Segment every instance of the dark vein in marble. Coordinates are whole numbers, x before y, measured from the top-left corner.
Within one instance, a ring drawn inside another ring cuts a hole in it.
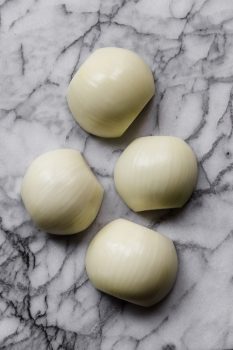
[[[20,45],[19,53],[20,51],[21,66],[21,74],[24,75],[25,73],[25,62],[26,64],[25,60],[24,51],[23,44]]]
[[[203,155],[201,159],[200,160],[200,161],[202,164],[207,160],[213,155],[215,150],[218,145],[225,137],[225,136],[226,135],[222,134],[217,137],[217,138],[213,143],[209,151]]]
[[[61,6],[61,8],[63,12],[66,16],[69,15],[73,14],[73,12],[67,9],[67,6],[64,2]]]
[[[203,91],[202,98],[202,116],[201,120],[198,125],[191,134],[191,135],[184,141],[189,142],[199,137],[199,135],[206,124],[206,118],[208,114],[209,110],[209,89],[205,90],[207,91]]]
[[[27,15],[31,12],[31,8],[27,9],[25,13],[21,16],[20,16],[11,23],[10,28],[11,29],[17,24],[21,21],[24,20]],[[32,6],[33,8],[33,5]]]

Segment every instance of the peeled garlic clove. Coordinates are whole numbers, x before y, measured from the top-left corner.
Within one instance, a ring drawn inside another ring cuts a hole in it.
[[[147,210],[182,207],[191,195],[196,184],[198,171],[196,158],[192,150],[187,143],[177,137],[163,136],[149,136],[136,139],[125,150],[119,158],[115,166],[114,175],[115,185],[118,192],[122,198],[130,208],[137,212]]]
[[[176,251],[172,241],[168,238],[158,233],[147,228],[124,219],[119,219],[111,222],[99,231],[90,244],[87,251],[86,260],[86,268],[88,276],[95,287],[100,290],[111,295],[136,304],[144,306],[149,306],[158,302],[166,296],[172,287],[176,278],[178,263]]]
[[[79,152],[71,149],[61,149],[45,153],[34,160],[29,167],[25,175],[22,183],[21,192],[22,199],[28,212],[36,224],[42,229],[48,232],[56,234],[73,234],[84,230],[93,222],[99,210],[103,196],[103,189]]]
[[[134,52],[121,48],[107,47],[95,51],[83,64],[73,78],[68,88],[67,100],[70,109],[74,117],[83,129],[92,134],[104,137],[117,137],[121,136],[141,111],[154,94],[155,90],[154,82],[152,72],[145,62]]]

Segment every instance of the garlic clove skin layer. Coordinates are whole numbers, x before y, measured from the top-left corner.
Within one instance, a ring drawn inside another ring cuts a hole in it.
[[[74,76],[69,85],[67,95],[67,99],[69,107],[74,117],[83,129],[92,134],[103,137],[117,137],[121,136],[142,110],[155,93],[155,88],[153,76],[151,71],[147,64],[135,53],[126,49],[111,47],[97,49],[82,65]]]
[[[88,276],[93,285],[99,290],[116,297],[143,306],[150,306],[162,300],[168,293],[171,289],[176,279],[178,264],[177,254],[173,243],[170,239],[158,233],[147,228],[124,219],[119,219],[111,222],[99,231],[89,245],[86,256],[86,268]]]
[[[50,233],[59,234],[73,234],[84,230],[93,222],[100,208],[103,197],[103,189],[82,156],[78,151],[70,149],[58,149],[58,150],[47,152],[35,159],[28,168],[22,182],[21,193],[22,199],[27,210],[31,217],[38,227]]]
[[[116,164],[114,171],[114,179],[116,188],[119,194],[128,206],[135,212],[149,210],[182,207],[190,197],[196,184],[198,171],[197,162],[195,155],[189,145],[180,138],[167,136],[148,136],[136,139],[123,151]]]

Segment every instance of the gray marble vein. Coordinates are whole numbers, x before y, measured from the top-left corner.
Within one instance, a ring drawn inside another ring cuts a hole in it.
[[[233,348],[233,108],[233,0],[87,0],[0,0],[0,267],[0,349],[25,350],[47,349],[60,350],[216,350]],[[180,263],[177,282],[172,292],[161,304],[148,309],[144,309],[99,293],[91,285],[84,270],[84,258],[88,242],[104,224],[117,217],[124,217],[162,232],[175,241]],[[93,50],[105,46],[117,46],[132,49],[142,56],[153,70],[157,87],[157,96],[145,109],[121,139],[106,140],[88,135],[73,120],[66,104],[65,95],[69,81],[80,65]],[[70,237],[55,237],[39,231],[31,222],[21,202],[19,193],[22,176],[33,158],[44,152],[59,147],[72,147],[81,151],[105,188],[105,197],[97,220],[85,233]],[[194,148],[199,160],[199,178],[197,188],[188,204],[182,209],[135,214],[128,209],[115,192],[112,176],[114,165],[122,150],[137,136],[154,135],[175,135],[183,138]]]

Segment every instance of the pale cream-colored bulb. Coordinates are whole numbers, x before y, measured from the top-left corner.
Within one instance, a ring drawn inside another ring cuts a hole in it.
[[[123,151],[116,164],[114,174],[115,185],[118,192],[127,205],[136,212],[141,211],[157,209],[174,208],[182,207],[190,197],[196,184],[198,171],[196,158],[190,146],[180,138],[167,136],[148,136],[136,139]]]
[[[74,76],[70,83],[68,88],[67,99],[69,107],[74,117],[83,129],[92,134],[104,137],[117,137],[121,136],[142,110],[155,93],[155,87],[152,72],[146,63],[135,53],[129,50],[115,47],[108,47],[96,50],[82,65]]]
[[[175,281],[178,267],[178,261],[176,251],[173,242],[167,237],[147,228],[124,219],[119,219],[111,222],[99,231],[89,245],[86,256],[86,268],[88,276],[93,285],[99,290],[121,299],[143,306],[150,306],[158,302],[166,296],[171,289]]]
[[[73,234],[84,230],[93,222],[100,208],[103,196],[103,189],[82,156],[78,151],[70,149],[60,149],[48,152],[40,156],[33,161],[27,170],[22,183],[21,192],[22,199],[27,210],[34,222],[42,229],[48,232],[56,234]]]

